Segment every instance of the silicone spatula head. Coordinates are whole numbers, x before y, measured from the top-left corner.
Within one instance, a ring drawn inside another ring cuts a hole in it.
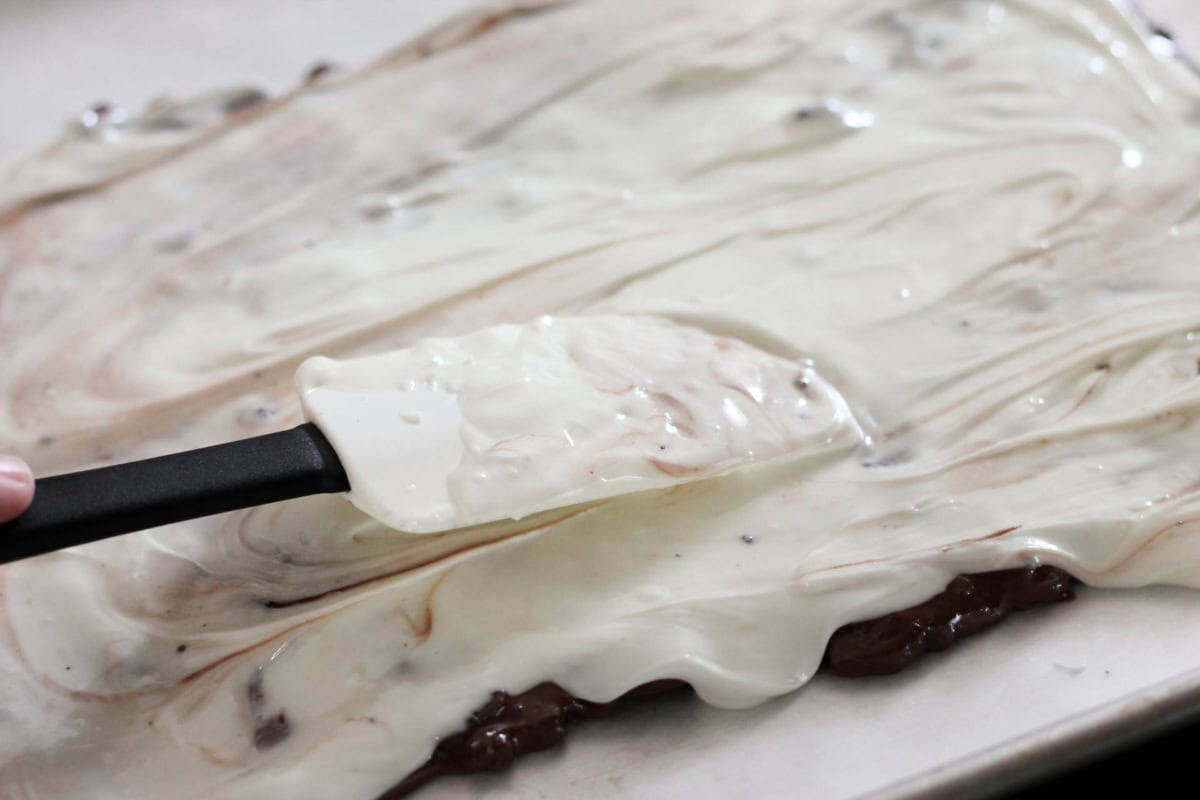
[[[862,436],[841,396],[804,364],[774,355],[743,342],[658,318],[638,316],[541,317],[531,324],[493,326],[459,338],[427,339],[407,349],[351,360],[309,359],[298,370],[297,381],[306,414],[334,445],[349,478],[351,502],[388,526],[413,533],[438,532],[707,478],[751,463],[856,445]]]

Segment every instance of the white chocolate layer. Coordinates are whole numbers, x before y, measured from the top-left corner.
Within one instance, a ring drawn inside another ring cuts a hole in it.
[[[336,497],[316,497],[164,528],[0,568],[0,787],[16,798],[372,798],[407,773],[496,688],[519,691],[546,679],[597,702],[658,677],[684,678],[715,705],[747,706],[798,688],[816,671],[828,635],[840,625],[924,600],[957,573],[1049,562],[1097,586],[1200,585],[1200,262],[1200,81],[1107,0],[884,2],[880,0],[593,0],[526,15],[464,18],[360,72],[326,80],[228,119],[204,116],[168,134],[131,123],[0,170],[0,447],[26,456],[41,474],[183,449],[287,427],[302,420],[291,377],[307,357],[358,358],[543,316],[655,319],[813,368],[845,402],[862,447],[809,448],[807,434],[775,441],[787,452],[694,481],[441,534],[402,535]],[[255,731],[283,714],[287,733],[256,744]]]

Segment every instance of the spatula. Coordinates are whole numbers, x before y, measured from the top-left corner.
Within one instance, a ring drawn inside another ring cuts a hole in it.
[[[12,561],[120,534],[203,516],[313,494],[349,491],[350,485],[337,455],[321,431],[309,422],[290,430],[160,457],[38,479],[32,505],[17,519],[0,525],[0,562]]]
[[[347,361],[311,358],[296,375],[307,422],[285,431],[155,458],[37,479],[33,504],[21,517],[0,526],[0,561],[10,561],[141,529],[312,494],[346,492],[351,502],[389,527],[412,533],[439,532],[699,480],[754,462],[856,445],[861,435],[841,397],[804,363],[773,355],[746,343],[651,317],[597,316],[543,319],[527,325],[497,325],[460,338],[428,339],[404,350]]]

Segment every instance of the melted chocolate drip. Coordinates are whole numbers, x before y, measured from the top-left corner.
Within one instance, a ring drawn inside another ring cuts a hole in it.
[[[378,800],[396,800],[439,775],[504,770],[520,755],[550,748],[566,738],[568,726],[577,720],[605,716],[621,703],[634,698],[655,695],[682,688],[686,685],[682,681],[660,680],[639,686],[610,703],[595,703],[576,698],[554,683],[545,682],[515,696],[501,691],[494,692],[490,700],[467,719],[465,729],[441,740],[428,761],[383,795]]]
[[[945,591],[914,607],[841,627],[831,638],[826,651],[826,667],[833,673],[850,677],[893,673],[913,663],[922,653],[944,650],[960,639],[1000,623],[1014,611],[1073,598],[1071,576],[1056,568],[1045,566],[956,576]],[[504,770],[519,756],[556,746],[567,736],[568,726],[579,720],[604,716],[625,701],[675,690],[687,685],[681,681],[663,680],[641,685],[610,703],[595,703],[576,698],[554,683],[545,682],[516,695],[498,691],[466,720],[464,729],[441,740],[430,759],[378,799],[397,800],[438,775]]]

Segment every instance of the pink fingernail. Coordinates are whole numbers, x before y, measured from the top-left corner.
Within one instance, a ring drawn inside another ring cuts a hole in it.
[[[7,483],[14,487],[23,489],[33,485],[34,479],[31,470],[24,461],[14,456],[0,455],[0,482]]]

